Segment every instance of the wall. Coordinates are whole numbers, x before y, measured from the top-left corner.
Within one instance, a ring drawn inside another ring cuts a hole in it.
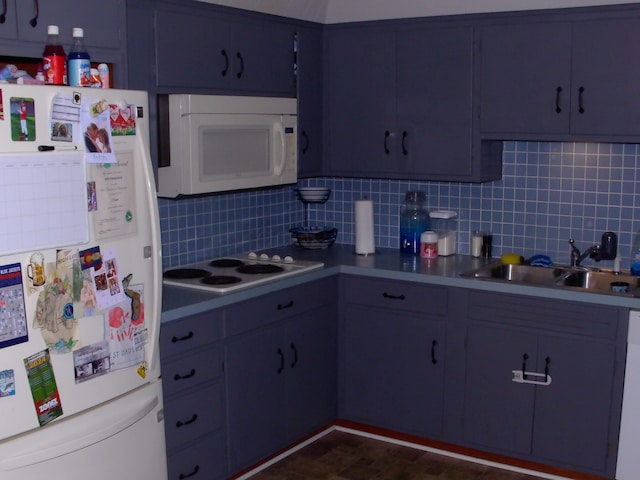
[[[640,154],[639,145],[531,142],[505,142],[502,180],[481,184],[337,178],[321,178],[301,181],[300,185],[329,186],[333,193],[325,205],[310,205],[309,214],[312,224],[336,226],[339,230],[337,243],[354,244],[353,201],[366,196],[374,201],[376,247],[397,248],[399,207],[407,190],[425,190],[430,208],[459,211],[459,253],[469,253],[469,233],[477,228],[494,232],[494,256],[509,252],[517,252],[527,257],[539,253],[549,254],[556,263],[569,262],[568,238],[573,237],[581,250],[598,241],[602,232],[610,230],[618,234],[623,267],[627,267],[632,234],[640,225]],[[288,228],[303,223],[303,206],[296,198],[293,186],[280,188],[225,194],[182,200],[159,199],[165,267],[181,265],[228,254],[281,246],[290,242]],[[611,267],[613,262],[603,261],[600,266]]]
[[[636,0],[538,0],[534,2],[530,0],[364,0],[297,0],[293,1],[255,0],[199,0],[204,2],[294,18],[329,24],[333,23],[443,15],[509,11],[531,10],[631,3]]]

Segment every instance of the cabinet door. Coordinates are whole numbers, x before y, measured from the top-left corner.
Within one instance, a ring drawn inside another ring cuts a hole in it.
[[[286,351],[287,377],[287,442],[293,442],[328,424],[337,417],[337,348],[335,315],[336,311],[335,305],[328,305],[319,309],[307,312],[289,322],[284,339],[283,347]]]
[[[552,381],[550,385],[536,387],[532,454],[539,459],[550,459],[571,466],[579,465],[597,472],[605,472],[607,464],[611,406],[615,365],[615,345],[591,340],[545,336],[540,339],[537,362],[537,371],[543,373],[548,362],[548,371]]]
[[[226,348],[226,361],[229,450],[230,472],[236,472],[254,463],[284,446],[286,437],[285,408],[286,403],[285,388],[287,353],[281,340],[283,332],[279,326],[254,331],[228,341]]]
[[[571,100],[571,25],[566,23],[534,23],[528,24],[494,25],[483,27],[481,33],[481,68],[480,133],[561,133],[569,131],[570,113],[572,109]]]
[[[223,86],[231,76],[231,54],[228,50],[230,31],[228,25],[201,11],[186,11],[162,10],[156,9],[155,14],[156,78],[157,86],[162,87],[214,88]]]
[[[356,305],[347,305],[345,312],[343,381],[344,394],[344,414],[350,419],[415,434],[433,435],[441,432],[443,409],[444,357],[445,341],[443,322],[430,320],[428,316],[373,309]]]
[[[298,91],[298,177],[317,176],[322,174],[322,132],[322,100],[323,96],[322,67],[322,31],[318,28],[298,28],[298,50],[297,54],[298,74],[297,87]]]
[[[265,21],[260,23],[249,23],[239,22],[230,24],[232,31],[232,35],[229,45],[232,68],[230,77],[227,85],[229,89],[260,93],[277,93],[295,97],[294,66],[294,28],[276,23],[270,24]]]
[[[608,135],[639,135],[640,111],[637,106],[640,102],[640,91],[637,87],[640,83],[640,59],[636,54],[640,49],[640,19],[636,17],[623,19],[611,19],[576,23],[573,28],[573,87],[572,95],[578,99],[572,104],[572,133]]]
[[[17,39],[17,27],[16,0],[6,0],[6,9],[3,13],[5,17],[5,21],[0,25],[0,38],[13,40]]]
[[[47,25],[59,25],[61,41],[67,51],[72,39],[72,28],[77,27],[84,28],[84,39],[87,47],[98,47],[119,50],[123,44],[123,39],[126,34],[125,27],[124,0],[111,0],[106,2],[101,0],[37,0],[38,8],[36,26],[32,25],[32,21],[35,17],[35,0],[17,0],[18,35],[20,40],[41,43],[44,47],[47,37]]]
[[[391,32],[365,29],[347,29],[328,32],[328,79],[327,83],[328,113],[325,124],[328,132],[328,156],[331,174],[365,176],[397,172],[396,160],[401,140],[396,129],[396,93],[395,34]]]
[[[430,27],[417,30],[401,31],[397,33],[397,61],[398,77],[397,100],[399,132],[403,139],[399,155],[409,161],[401,162],[410,176],[434,178],[440,176],[448,178],[467,177],[472,174],[472,97],[473,27],[440,28]]]
[[[537,339],[535,335],[505,328],[485,325],[471,325],[468,329],[467,339],[465,399],[464,412],[464,441],[475,447],[489,447],[503,452],[529,455],[531,450],[532,422],[532,413],[534,406],[534,385],[513,382],[512,370],[520,370],[525,366],[526,371],[534,371],[537,346]]]

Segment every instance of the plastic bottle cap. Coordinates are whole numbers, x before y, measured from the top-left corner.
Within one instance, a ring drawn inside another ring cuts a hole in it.
[[[426,231],[421,234],[421,242],[424,243],[437,243],[438,239],[438,235],[436,232],[430,231]]]
[[[49,25],[48,28],[48,34],[51,35],[58,35],[59,33],[59,27],[56,25]]]
[[[81,28],[76,27],[71,31],[73,32],[72,35],[74,38],[79,37],[83,37],[83,29]]]

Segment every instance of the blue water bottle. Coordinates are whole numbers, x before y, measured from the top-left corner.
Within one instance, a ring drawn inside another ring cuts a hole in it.
[[[73,28],[73,41],[70,52],[67,57],[67,68],[68,82],[70,86],[86,87],[90,86],[90,75],[91,65],[90,56],[85,47],[82,28]]]

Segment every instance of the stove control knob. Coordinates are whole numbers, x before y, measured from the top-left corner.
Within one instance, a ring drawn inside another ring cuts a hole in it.
[[[294,263],[294,261],[292,257],[290,256],[286,256],[284,259],[284,263]]]
[[[274,262],[281,262],[282,260],[280,256],[276,254],[277,255],[272,255],[274,256],[270,259]]]
[[[256,253],[255,252],[251,252],[248,254],[248,258],[254,260],[258,258]]]
[[[269,260],[269,256],[267,254],[263,253],[264,254],[261,254],[259,258],[261,258],[259,259],[265,261]]]

